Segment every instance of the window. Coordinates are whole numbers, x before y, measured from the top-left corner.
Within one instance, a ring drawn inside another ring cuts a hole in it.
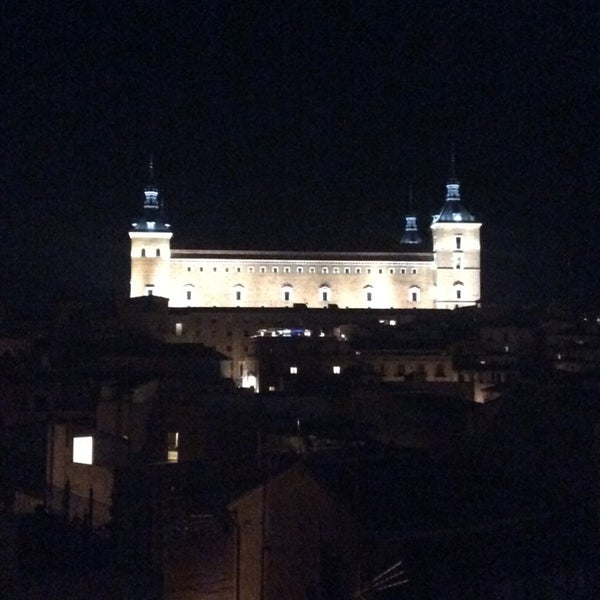
[[[236,301],[240,301],[241,299],[241,292],[240,290],[236,290],[235,293],[235,297]]]
[[[411,274],[415,274],[417,273],[417,269],[416,268],[412,268],[411,270]]]
[[[406,274],[406,268],[401,268],[401,274],[404,274],[402,275]]]
[[[146,257],[146,252],[145,248],[142,248],[141,251],[141,257]]]
[[[321,271],[323,274],[327,274],[328,272],[328,268],[326,267],[322,267]]]
[[[191,267],[187,267],[187,271],[190,272],[191,271]]]
[[[455,299],[458,300],[462,300],[463,298],[462,292],[464,287],[462,282],[458,281],[454,283]]]
[[[382,274],[383,270],[381,268],[378,270],[379,274]]]
[[[288,284],[282,287],[282,297],[283,301],[287,302],[291,301],[292,295],[292,286]]]
[[[455,269],[461,269],[461,257],[457,257],[455,263]]]
[[[161,256],[160,249],[161,248],[157,248],[156,251],[156,257],[160,257]]]
[[[236,270],[239,274],[241,271],[241,267],[237,267]]]
[[[93,462],[93,436],[79,436],[73,438],[72,455],[72,462],[74,463],[91,465]]]
[[[367,273],[370,274],[371,274],[371,269],[369,268],[367,268]]]
[[[332,368],[333,375],[334,374],[340,374],[341,372],[341,367],[338,365],[334,365]]]
[[[412,286],[409,290],[409,301],[412,302],[419,302],[420,300],[420,288],[416,287],[417,286]]]
[[[355,269],[355,273],[358,274],[360,274],[362,272],[362,268],[360,267],[356,267]]]
[[[279,269],[278,267],[272,267],[272,272],[274,273],[278,273]]]
[[[179,438],[179,432],[167,432],[167,462],[178,462]]]
[[[242,300],[243,286],[240,284],[236,284],[238,285],[235,285],[233,290],[234,292],[234,299],[237,303],[238,302]]]
[[[199,269],[200,272],[204,272],[202,271],[204,270],[202,266],[200,266]]]
[[[369,291],[367,293],[367,302],[371,302],[372,300],[372,293],[373,292]]]
[[[251,273],[255,272],[254,271],[254,267],[253,266],[249,266],[248,268],[248,272]]]
[[[147,285],[146,286],[146,294],[149,296],[153,296],[154,286],[153,284],[149,284]]]
[[[229,267],[226,267],[225,270],[225,272],[229,272]]]
[[[283,268],[283,272],[286,273],[290,273],[290,267],[287,266]]]
[[[322,290],[321,293],[321,297],[322,301],[328,301],[328,299],[329,295],[327,290]]]
[[[456,236],[455,239],[455,246],[456,250],[461,250],[462,241],[462,237],[460,236]]]
[[[365,293],[365,297],[367,302],[372,302],[373,300],[373,286],[370,285],[366,285],[364,289]]]
[[[191,300],[192,294],[193,293],[189,290],[187,291],[186,292],[186,298],[187,300]]]
[[[175,325],[175,335],[177,336],[181,336],[182,334],[183,326],[181,322],[177,322]]]
[[[394,268],[389,268],[388,271],[389,274],[394,274],[395,270],[394,272]]]
[[[301,266],[297,267],[297,273],[303,273],[303,268],[304,267]]]
[[[266,273],[266,267],[262,266],[259,269],[260,273]]]
[[[315,267],[310,267],[309,269],[309,273],[314,274],[316,271]]]
[[[298,367],[294,365],[293,365],[289,367],[290,374],[294,375],[298,374]]]
[[[346,274],[350,274],[350,268],[346,267],[345,269],[344,267],[344,273]]]
[[[339,268],[338,267],[334,267],[333,269],[333,273],[336,274],[340,273],[339,272]]]

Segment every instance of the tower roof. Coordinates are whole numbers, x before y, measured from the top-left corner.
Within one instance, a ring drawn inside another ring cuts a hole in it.
[[[433,223],[444,222],[474,222],[475,218],[466,208],[462,202],[460,195],[460,185],[455,173],[455,165],[454,148],[451,155],[450,175],[446,187],[446,200],[439,214],[433,216]]]
[[[165,219],[163,207],[158,188],[155,183],[154,166],[154,161],[152,155],[149,162],[149,167],[148,182],[144,190],[143,216],[131,224],[134,231],[152,231],[165,232],[170,231],[170,225]]]

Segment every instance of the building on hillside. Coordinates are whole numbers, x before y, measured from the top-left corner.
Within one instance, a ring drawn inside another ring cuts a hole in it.
[[[453,176],[448,180],[445,202],[431,222],[432,249],[424,248],[414,215],[407,216],[404,235],[399,239],[398,250],[391,252],[368,252],[258,251],[202,249],[180,249],[171,247],[172,229],[165,217],[151,162],[149,182],[144,191],[143,215],[130,228],[131,250],[130,297],[153,295],[169,298],[169,307],[291,307],[299,303],[309,308],[319,308],[335,305],[341,308],[454,308],[477,304],[480,299],[480,222],[469,212],[461,200],[458,180]]]

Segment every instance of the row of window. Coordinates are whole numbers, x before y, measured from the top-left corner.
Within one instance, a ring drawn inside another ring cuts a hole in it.
[[[319,300],[323,302],[332,302],[331,288],[324,285],[319,288]],[[286,285],[281,288],[281,299],[285,302],[292,302],[293,286]],[[243,301],[245,289],[240,283],[233,288],[234,298],[235,301]],[[420,302],[420,288],[413,286],[409,290],[409,302]],[[366,286],[364,289],[366,303],[374,301],[374,290],[372,286]],[[186,289],[186,300],[192,301],[192,289]],[[147,293],[151,294],[151,290]],[[460,295],[456,298],[460,299]]]
[[[382,275],[385,269],[389,275],[397,272],[400,274],[406,274],[409,270],[403,267],[401,268],[380,268],[376,269],[368,268],[364,269],[364,273],[371,274],[375,271]],[[333,267],[330,273],[337,274],[352,274],[352,268],[348,267]],[[303,274],[305,271],[311,274],[317,273],[317,267],[309,267],[306,269],[302,266],[298,266],[295,273]],[[235,269],[228,267],[224,267],[224,272],[242,272],[242,267],[237,267]],[[330,271],[330,267],[320,267],[318,271],[322,274],[328,274]],[[259,266],[257,272],[262,273],[267,273],[269,269],[265,266]],[[363,267],[354,267],[354,274],[361,274],[363,271]],[[270,272],[275,273],[280,272],[280,266],[272,266]],[[291,267],[286,266],[281,269],[282,273],[291,273]],[[247,273],[255,273],[255,266],[247,266]],[[417,268],[412,267],[409,272],[412,274],[417,274]],[[205,266],[200,266],[198,270],[201,272],[205,272]],[[218,272],[218,267],[214,266],[211,271]],[[192,267],[188,266],[186,271],[191,272]]]

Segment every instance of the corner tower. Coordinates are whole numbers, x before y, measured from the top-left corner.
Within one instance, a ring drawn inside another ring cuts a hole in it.
[[[454,174],[454,157],[452,157],[451,175],[446,186],[446,200],[439,214],[433,216],[431,227],[432,232],[435,269],[435,308],[452,308],[476,304],[480,299],[480,231],[481,225],[465,207],[461,200],[459,183]]]
[[[133,223],[129,233],[131,241],[131,255],[130,298],[145,295],[154,295],[169,297],[170,293],[170,241],[172,236],[171,227],[164,217],[163,205],[159,197],[159,191],[154,182],[154,165],[151,157],[149,165],[149,172],[148,183],[144,191],[144,200],[142,216]]]

